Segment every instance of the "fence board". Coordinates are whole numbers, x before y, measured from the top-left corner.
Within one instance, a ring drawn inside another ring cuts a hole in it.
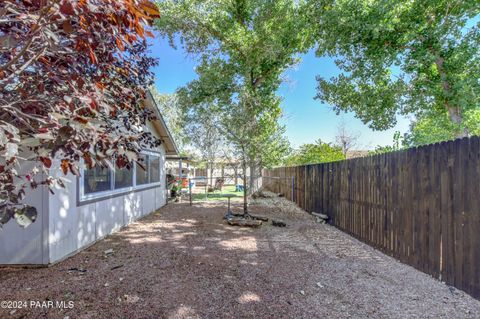
[[[467,292],[476,298],[480,298],[480,224],[480,197],[478,193],[480,180],[480,137],[474,137],[391,153],[331,163],[265,170],[264,176],[283,177],[265,187],[274,192],[283,194],[303,209],[329,215],[331,224],[403,262]]]

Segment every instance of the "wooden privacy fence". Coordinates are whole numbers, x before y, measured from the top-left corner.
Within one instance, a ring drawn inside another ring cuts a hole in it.
[[[295,181],[293,197],[289,183],[268,183],[267,189],[277,193],[281,193],[307,211],[328,214],[331,224],[393,257],[464,291],[480,299],[480,137],[473,137],[385,154],[330,163],[292,167],[283,167],[264,171],[264,176],[294,177]]]

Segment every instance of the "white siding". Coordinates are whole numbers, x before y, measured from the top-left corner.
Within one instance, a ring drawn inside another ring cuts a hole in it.
[[[34,206],[37,210],[37,220],[27,228],[21,228],[14,219],[11,220],[0,229],[0,264],[43,264],[48,263],[48,247],[47,243],[48,229],[48,190],[42,186],[36,189],[26,189],[26,195],[24,203]],[[22,165],[25,172],[30,170],[33,166],[33,163],[24,162]],[[37,176],[38,180],[44,179],[43,173],[41,173]]]
[[[0,264],[49,264],[63,259],[109,234],[165,205],[167,192],[165,188],[165,159],[163,145],[158,149],[161,153],[161,185],[157,187],[133,192],[89,203],[77,204],[77,178],[71,174],[64,176],[60,169],[50,171],[53,176],[59,176],[67,178],[70,182],[66,184],[66,188],[56,189],[54,195],[50,194],[46,188],[40,187],[35,190],[27,189],[26,203],[35,206],[38,211],[38,216],[36,221],[26,229],[20,228],[13,219],[0,230]],[[32,164],[27,163],[24,167],[28,169]],[[59,167],[58,160],[52,167]]]
[[[140,218],[147,215],[166,204],[165,175],[165,159],[163,145],[158,149],[161,153],[161,183],[159,187],[136,191],[110,198],[100,199],[90,203],[81,203],[77,207],[77,182],[71,174],[67,176],[73,181],[68,184],[66,189],[58,190],[55,195],[50,195],[50,228],[49,243],[50,249],[49,262],[53,263],[66,257]]]

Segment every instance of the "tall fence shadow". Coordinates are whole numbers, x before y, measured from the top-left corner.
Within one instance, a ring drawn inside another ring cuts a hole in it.
[[[463,290],[480,300],[480,192],[480,137],[471,137],[385,154],[329,163],[292,167],[282,167],[264,171],[263,175],[270,181],[263,186],[272,192],[281,193],[307,211],[328,214],[331,224],[389,255],[451,285]],[[293,191],[291,184],[283,182],[290,179],[295,181]]]

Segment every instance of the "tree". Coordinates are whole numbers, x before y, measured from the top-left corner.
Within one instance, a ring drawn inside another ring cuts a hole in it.
[[[213,177],[215,165],[215,160],[220,156],[221,156],[225,140],[218,125],[217,115],[213,113],[201,112],[195,114],[193,119],[191,114],[189,115],[187,120],[186,133],[189,138],[190,144],[201,154],[201,158],[206,164],[206,168],[210,170],[210,185],[213,186]]]
[[[192,109],[200,105],[209,106],[208,112],[215,112],[220,115],[220,125],[227,140],[235,146],[244,167],[249,166],[251,174],[249,189],[253,189],[258,172],[268,157],[265,152],[272,138],[281,128],[277,123],[281,115],[280,100],[275,93],[281,83],[281,74],[298,61],[296,54],[307,50],[310,45],[308,22],[305,18],[303,1],[287,0],[268,0],[205,1],[187,0],[177,1],[169,0],[158,3],[162,15],[156,24],[160,34],[168,37],[173,46],[176,35],[187,52],[198,56],[200,63],[197,69],[198,77],[183,90]],[[243,210],[247,212],[246,201]]]
[[[311,0],[312,21],[315,27],[318,46],[317,54],[338,57],[337,64],[343,72],[338,76],[327,80],[318,76],[318,93],[316,98],[333,105],[336,111],[353,111],[364,123],[368,123],[371,128],[382,130],[392,127],[395,123],[397,114],[413,114],[421,117],[425,112],[430,116],[443,116],[448,112],[449,120],[455,127],[455,137],[461,137],[469,134],[464,120],[466,112],[479,108],[480,84],[478,75],[480,71],[480,56],[477,51],[480,44],[479,23],[473,24],[479,13],[477,0],[435,0],[389,1]]]
[[[335,138],[336,142],[337,145],[341,147],[342,151],[343,154],[346,159],[348,152],[358,146],[358,140],[361,134],[357,133],[356,134],[351,132],[347,129],[346,124],[344,120],[342,120],[338,126],[337,129],[337,134]]]
[[[432,116],[423,116],[413,121],[410,126],[410,132],[407,133],[405,137],[405,143],[410,147],[418,146],[456,139],[456,127],[451,123],[446,112],[442,116],[441,114]],[[464,113],[464,127],[468,130],[470,135],[480,135],[480,109],[472,109],[474,110],[469,110]]]
[[[320,139],[313,143],[309,143],[301,145],[298,149],[293,152],[293,154],[286,158],[285,165],[290,166],[298,166],[302,165],[323,163],[336,161],[343,160],[346,158],[342,151],[342,147],[328,143],[323,143]]]
[[[407,145],[406,144],[405,139],[398,130],[394,134],[393,139],[393,143],[390,147],[390,145],[384,146],[377,146],[374,150],[369,152],[369,155],[376,155],[381,154],[388,153],[401,150],[406,148],[409,146]]]
[[[179,104],[178,98],[176,94],[162,94],[158,92],[156,88],[152,86],[150,89],[150,91],[158,106],[161,114],[162,114],[176,144],[180,151],[180,152],[184,152],[184,146],[188,141],[188,137],[185,128],[187,124],[185,119],[185,115],[182,108]]]
[[[54,185],[63,185],[62,179],[53,180],[48,171],[58,164],[65,175],[69,172],[79,176],[78,164],[82,159],[88,168],[98,165],[107,166],[113,157],[118,168],[130,168],[143,145],[158,145],[159,141],[143,130],[142,125],[154,116],[140,104],[145,95],[145,90],[152,82],[153,75],[149,69],[156,61],[147,56],[145,37],[154,35],[149,31],[149,24],[158,14],[156,7],[148,1],[130,0],[112,1],[108,0],[54,1],[20,1],[9,0],[0,2],[0,225],[6,223],[13,217],[27,217],[34,221],[36,208],[21,204],[26,188],[47,185],[52,193]],[[25,161],[32,161],[35,165],[29,172],[21,170]],[[46,178],[42,179],[36,174],[44,170]]]

